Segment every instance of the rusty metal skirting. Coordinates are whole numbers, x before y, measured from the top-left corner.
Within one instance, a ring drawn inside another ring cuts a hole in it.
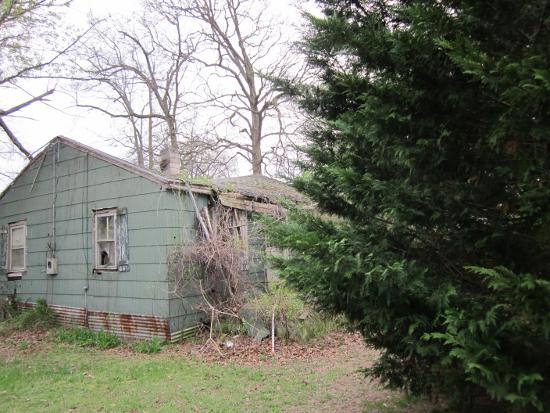
[[[179,332],[170,333],[170,331],[168,319],[149,315],[110,313],[99,311],[87,311],[83,308],[70,307],[57,305],[48,305],[55,313],[60,324],[69,327],[87,327],[95,331],[107,331],[125,339],[146,339],[157,337],[169,341],[177,341]],[[35,304],[31,302],[20,303],[22,308],[32,308]]]

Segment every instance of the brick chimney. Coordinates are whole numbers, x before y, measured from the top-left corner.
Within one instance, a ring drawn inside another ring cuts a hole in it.
[[[181,160],[178,152],[173,150],[169,147],[165,147],[160,153],[160,168],[162,173],[167,176],[173,178],[178,178],[181,173]]]

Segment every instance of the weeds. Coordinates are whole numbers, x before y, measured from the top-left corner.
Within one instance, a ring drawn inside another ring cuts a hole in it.
[[[52,328],[58,325],[54,312],[49,308],[44,300],[38,300],[36,304],[33,308],[23,311],[13,318],[14,323],[17,330],[31,330],[29,329],[44,331]]]
[[[0,300],[0,321],[8,320],[14,317],[20,313],[20,312],[17,306],[17,302],[15,298],[15,294],[13,294],[4,299]]]
[[[121,344],[120,339],[113,334],[101,331],[96,332],[88,329],[74,328],[75,329],[63,330],[59,330],[57,334],[57,341],[65,343],[72,344],[84,347],[95,347],[101,349],[107,349],[117,347]]]
[[[18,311],[15,304],[8,304],[2,307],[2,310],[7,319],[0,323],[0,336],[6,336],[16,331],[24,331],[28,330],[45,331],[57,326],[58,325],[55,314],[47,305],[44,300],[38,300],[34,307],[23,311]]]
[[[268,291],[260,294],[251,299],[245,306],[249,310],[256,314],[258,318],[266,324],[270,324],[274,308],[275,310],[276,324],[286,326],[290,323],[306,318],[310,310],[304,301],[300,298],[296,292],[283,284],[283,282],[270,287]]]
[[[15,331],[15,327],[11,321],[12,320],[8,320],[0,322],[0,337],[3,337],[8,336]]]
[[[326,316],[316,313],[314,313],[304,320],[297,323],[289,330],[289,339],[302,343],[307,343],[315,339],[323,337],[332,332],[341,329],[344,323],[343,320],[335,318],[327,318]]]
[[[21,340],[17,345],[18,350],[25,350],[29,348],[29,344],[28,341],[24,340]]]
[[[268,291],[258,295],[250,300],[244,307],[246,312],[254,314],[257,318],[269,331],[273,316],[274,314],[276,336],[298,342],[305,343],[315,339],[323,337],[329,333],[341,328],[344,323],[343,320],[335,318],[329,318],[315,310],[313,306],[301,299],[295,291],[284,285],[284,283],[280,283],[271,287]]]
[[[244,325],[243,325],[241,321],[235,318],[222,318],[219,323],[219,327],[221,335],[233,336],[240,335],[246,333],[246,329]]]
[[[153,339],[137,342],[131,345],[132,350],[139,353],[148,354],[155,354],[161,352],[162,348],[166,343],[161,339],[157,337],[151,338]]]

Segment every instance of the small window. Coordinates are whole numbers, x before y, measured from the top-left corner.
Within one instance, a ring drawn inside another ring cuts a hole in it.
[[[94,268],[100,270],[118,270],[117,251],[117,208],[112,209],[94,211],[94,232],[95,236],[94,243]]]
[[[246,272],[249,268],[249,247],[248,224],[248,215],[246,211],[237,209],[232,209],[232,218],[230,221],[230,231],[232,236],[239,242],[239,246],[241,250],[242,258],[241,262],[242,266],[241,270]]]
[[[9,241],[8,254],[8,273],[20,273],[26,270],[26,222],[20,222],[9,224],[9,233],[8,237]]]
[[[222,233],[223,238],[229,236],[239,243],[239,247],[244,251],[248,251],[248,215],[247,211],[235,208],[225,207],[215,207],[211,209],[204,207],[200,214],[200,215],[206,222],[206,227],[221,225],[224,231],[227,230],[227,233]],[[199,229],[202,230],[202,225]]]

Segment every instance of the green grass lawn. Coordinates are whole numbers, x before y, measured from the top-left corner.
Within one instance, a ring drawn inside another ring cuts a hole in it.
[[[217,412],[234,411],[256,405],[261,411],[280,411],[290,403],[295,405],[303,402],[307,396],[326,377],[310,378],[312,382],[306,385],[302,376],[295,371],[283,372],[277,369],[258,369],[205,363],[194,361],[173,359],[160,356],[114,356],[106,352],[74,348],[57,348],[47,352],[7,362],[2,368],[0,374],[0,401],[3,411],[65,411],[73,409],[84,411],[106,410],[111,411],[210,411]]]
[[[355,372],[341,363],[332,362],[320,368],[321,363],[300,361],[286,365],[264,362],[256,366],[240,366],[206,362],[168,352],[150,356],[128,352],[105,351],[45,341],[40,343],[40,350],[16,347],[14,353],[6,358],[0,358],[0,408],[2,412],[33,411],[45,412],[94,411],[139,412],[143,411],[228,412],[278,412],[282,411],[301,412],[332,410],[327,403],[339,403],[343,395],[331,387],[337,380],[344,380]],[[383,403],[379,400],[363,403],[361,409],[366,412],[409,412],[408,405],[398,394]]]

